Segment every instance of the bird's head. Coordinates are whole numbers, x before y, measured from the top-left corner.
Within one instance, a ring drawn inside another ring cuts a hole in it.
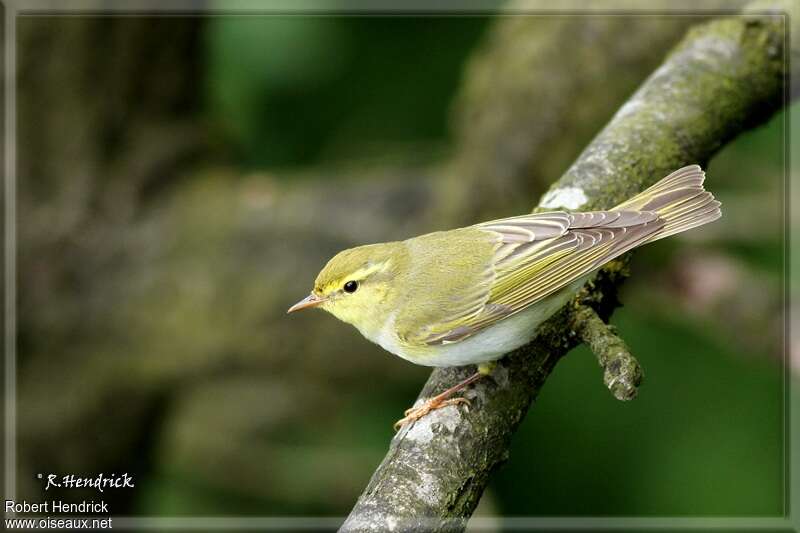
[[[317,277],[310,295],[288,309],[289,313],[306,308],[319,307],[329,312],[342,321],[352,324],[369,337],[383,326],[397,300],[398,289],[396,285],[399,275],[407,268],[408,256],[404,243],[393,242],[362,246],[342,251],[333,257],[321,271]]]

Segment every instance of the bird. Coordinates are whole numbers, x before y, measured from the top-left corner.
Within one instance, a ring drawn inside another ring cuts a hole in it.
[[[570,301],[591,276],[606,263],[639,246],[715,221],[721,217],[721,204],[704,187],[705,173],[699,165],[689,165],[674,171],[649,188],[611,209],[577,212],[561,210],[513,216],[446,231],[438,231],[400,241],[363,245],[339,252],[320,270],[310,294],[289,308],[287,313],[317,307],[354,326],[363,336],[389,352],[418,365],[441,367],[477,365],[477,371],[465,380],[410,409],[395,423],[395,430],[417,420],[433,410],[450,405],[470,404],[466,398],[453,396],[491,371],[499,358],[533,340],[538,326]]]

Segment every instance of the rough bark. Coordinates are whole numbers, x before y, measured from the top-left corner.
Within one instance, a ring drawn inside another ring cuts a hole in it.
[[[786,77],[784,17],[763,15],[720,19],[693,29],[631,98],[544,197],[539,207],[581,209],[607,208],[619,203],[678,167],[691,163],[704,164],[723,144],[741,132],[766,120],[784,103]],[[438,410],[400,431],[391,442],[389,451],[341,529],[345,531],[387,530],[461,530],[471,515],[493,471],[508,458],[510,439],[557,361],[578,342],[568,306],[541,327],[536,341],[502,359],[491,380],[484,380],[466,393],[473,406],[469,411],[452,406]],[[624,276],[624,269],[602,270],[585,299],[601,307],[614,296],[614,288]],[[429,397],[471,374],[474,368],[435,369],[419,397]]]

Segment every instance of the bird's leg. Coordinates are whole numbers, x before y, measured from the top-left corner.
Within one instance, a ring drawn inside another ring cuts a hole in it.
[[[462,397],[454,398],[449,397],[479,379],[484,375],[479,372],[477,372],[465,380],[437,395],[427,400],[420,407],[413,407],[406,410],[403,418],[394,423],[394,427],[395,431],[399,430],[402,426],[420,419],[431,411],[450,405],[455,405],[462,404],[469,405],[470,403],[468,399]]]
[[[470,405],[470,401],[464,397],[451,398],[449,397],[486,375],[490,374],[496,365],[496,362],[480,363],[477,372],[461,382],[424,402],[421,406],[407,409],[404,413],[405,416],[394,424],[394,430],[399,430],[402,426],[420,419],[431,411],[450,405],[457,405],[461,404]]]

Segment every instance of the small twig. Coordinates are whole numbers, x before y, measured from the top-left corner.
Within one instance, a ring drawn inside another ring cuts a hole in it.
[[[572,313],[572,325],[580,340],[588,346],[597,357],[599,364],[604,370],[604,382],[617,400],[626,401],[636,397],[643,375],[641,366],[622,339],[613,331],[613,327],[605,323],[592,308],[585,305],[579,305]]]

